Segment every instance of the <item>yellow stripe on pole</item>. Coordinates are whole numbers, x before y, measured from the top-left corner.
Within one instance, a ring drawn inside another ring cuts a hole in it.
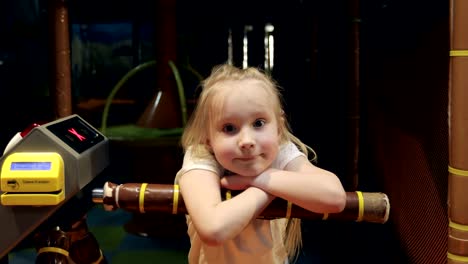
[[[363,220],[364,212],[364,202],[363,195],[361,191],[356,191],[356,193],[358,197],[359,210],[358,211],[358,217],[356,221],[359,222],[361,222]]]
[[[453,174],[461,176],[468,176],[468,171],[466,170],[462,170],[454,168],[450,166],[448,166],[448,171]]]
[[[464,256],[456,255],[448,252],[447,254],[447,258],[451,260],[453,260],[459,262],[464,262],[468,263],[468,257]]]
[[[38,255],[42,253],[51,252],[60,254],[64,255],[68,257],[69,256],[69,252],[61,248],[55,247],[42,247],[44,248],[40,248],[37,253]]]
[[[329,215],[328,213],[324,213],[322,219],[323,220],[327,220]]]
[[[173,196],[173,207],[172,214],[177,214],[178,208],[179,192],[179,185],[174,185]]]
[[[450,52],[450,56],[453,57],[464,57],[468,56],[468,50],[451,50]]]
[[[449,227],[455,229],[462,231],[468,231],[468,225],[464,225],[453,222],[450,219],[449,222]]]
[[[145,213],[144,208],[144,200],[145,192],[147,185],[147,183],[142,183],[139,194],[139,209],[140,213]]]

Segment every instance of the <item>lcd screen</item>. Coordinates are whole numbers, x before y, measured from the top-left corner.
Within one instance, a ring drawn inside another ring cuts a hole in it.
[[[48,126],[47,129],[49,130],[59,138],[65,143],[77,152],[81,153],[94,146],[105,138],[90,126],[84,122],[78,117],[74,117],[64,121]]]
[[[51,162],[12,162],[10,168],[10,170],[15,171],[30,171],[34,170],[47,171],[51,169]]]

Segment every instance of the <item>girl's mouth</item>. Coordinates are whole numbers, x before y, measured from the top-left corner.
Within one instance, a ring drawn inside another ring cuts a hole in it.
[[[249,157],[246,157],[238,158],[238,160],[245,161],[250,161],[255,159],[255,157],[253,156]]]

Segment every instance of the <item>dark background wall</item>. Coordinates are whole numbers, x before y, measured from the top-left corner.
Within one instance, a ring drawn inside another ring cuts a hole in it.
[[[229,28],[233,33],[235,64],[240,66],[242,53],[242,32],[245,25],[253,25],[253,30],[249,35],[249,66],[263,66],[263,28],[267,22],[275,25],[275,66],[273,74],[283,88],[287,111],[294,131],[308,143],[314,146],[321,154],[323,164],[338,170],[341,166],[332,165],[343,160],[339,145],[344,143],[341,134],[342,114],[346,91],[347,39],[349,19],[345,0],[330,4],[311,1],[238,1],[221,5],[216,1],[182,1],[177,1],[177,37],[178,61],[182,64],[188,62],[204,77],[208,75],[212,66],[227,61],[227,39]],[[119,78],[138,63],[154,59],[154,44],[165,39],[154,39],[155,1],[121,1],[69,1],[69,9],[73,78],[73,95],[76,104],[90,98],[104,98]],[[24,1],[2,2],[1,12],[3,41],[0,48],[4,61],[0,69],[2,76],[2,97],[18,101],[20,111],[28,114],[13,117],[5,115],[6,121],[18,129],[36,119],[47,119],[51,108],[46,101],[50,85],[50,31],[46,1]],[[138,88],[125,89],[129,97],[147,98],[154,93],[152,74],[141,75]],[[188,96],[193,94],[197,84],[188,80],[186,90]],[[6,141],[15,130],[8,130],[2,136],[2,142]],[[106,32],[96,28],[96,25],[107,25]],[[133,36],[136,27],[138,27],[138,37]],[[140,47],[138,60],[135,50]],[[323,141],[328,137],[333,140]]]
[[[380,254],[395,253],[395,263],[424,263],[428,259],[443,260],[446,253],[447,131],[449,1],[364,0],[359,2],[360,10],[360,138],[359,189],[367,191],[383,191],[389,194],[392,204],[392,217],[385,229],[350,225],[332,226],[335,231],[322,235],[329,238],[323,244],[332,249],[339,237],[361,237],[360,242]],[[177,0],[177,63],[190,65],[206,78],[212,66],[227,61],[227,39],[229,28],[233,33],[235,63],[240,66],[242,29],[247,24],[254,28],[250,36],[250,64],[257,67],[263,65],[263,26],[268,23],[275,25],[275,66],[273,75],[284,90],[285,106],[293,131],[318,152],[320,166],[333,171],[344,179],[347,173],[348,147],[347,106],[350,102],[351,29],[353,18],[350,14],[352,1],[319,1],[305,0],[283,1],[199,1]],[[147,0],[119,1],[69,1],[70,21],[72,36],[73,95],[75,107],[91,98],[104,98],[122,75],[137,64],[154,58],[154,44],[165,39],[154,39],[155,3]],[[0,61],[0,121],[0,146],[4,146],[15,133],[34,121],[52,119],[52,106],[48,98],[49,80],[50,31],[48,27],[46,1],[0,1]],[[138,104],[117,119],[131,120],[137,118],[154,91],[154,74],[146,72],[119,96],[137,100]],[[196,94],[197,81],[185,74],[186,92],[189,97]],[[84,112],[92,123],[99,127],[99,110]],[[424,235],[424,221],[428,220],[439,229],[430,235]],[[382,248],[373,248],[376,237],[388,243]],[[347,252],[352,255],[360,247],[349,242]],[[100,24],[111,25],[104,30],[94,28]],[[436,248],[430,254],[420,248]],[[7,103],[13,103],[16,108],[7,107]]]

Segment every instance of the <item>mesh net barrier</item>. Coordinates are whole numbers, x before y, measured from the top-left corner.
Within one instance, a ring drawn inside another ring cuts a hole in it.
[[[448,128],[447,124],[448,82],[447,77],[435,71],[447,72],[442,57],[433,59],[440,60],[441,64],[420,62],[423,69],[415,70],[412,60],[408,59],[405,66],[395,60],[396,65],[388,72],[389,76],[383,76],[372,85],[375,89],[367,93],[366,120],[363,130],[363,151],[366,155],[364,165],[372,167],[368,170],[376,182],[389,197],[391,205],[390,222],[409,263],[447,263],[447,229],[448,225],[447,206],[448,178]],[[423,58],[422,52],[412,59],[418,60]]]

